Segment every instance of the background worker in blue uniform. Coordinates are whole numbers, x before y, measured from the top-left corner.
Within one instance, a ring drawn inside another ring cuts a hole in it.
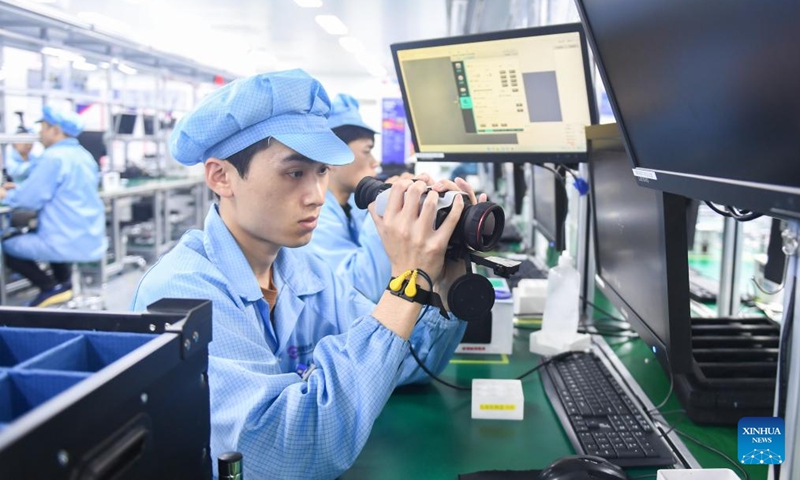
[[[98,191],[99,173],[97,164],[90,153],[80,146],[76,138],[82,131],[83,124],[79,114],[69,111],[59,111],[45,105],[41,122],[40,140],[46,148],[26,181],[19,185],[12,183],[0,187],[0,201],[11,207],[38,211],[38,225],[35,231],[10,237],[3,241],[4,260],[7,266],[30,280],[41,291],[28,305],[43,307],[72,299],[71,266],[73,262],[95,261],[102,258],[107,248],[104,207]],[[37,262],[50,262],[51,275],[39,268]]]
[[[316,230],[307,248],[322,258],[343,278],[348,279],[356,289],[373,302],[377,302],[382,295],[386,284],[391,277],[391,265],[374,223],[367,211],[356,208],[353,194],[359,181],[366,176],[375,177],[380,162],[373,156],[374,138],[377,132],[364,123],[360,114],[358,101],[350,95],[339,94],[332,102],[328,125],[336,136],[348,145],[354,156],[353,162],[346,165],[332,166],[330,170],[328,188]]]
[[[38,163],[38,155],[33,153],[34,144],[30,143],[14,143],[8,151],[4,163],[3,167],[8,177],[4,180],[13,181],[15,184],[19,184],[26,180],[30,174],[31,169]],[[27,130],[18,131],[16,133],[33,133]]]
[[[366,299],[312,252],[296,248],[308,243],[317,224],[327,189],[329,165],[344,165],[353,161],[353,152],[331,132],[326,121],[331,103],[321,84],[300,69],[259,75],[232,82],[206,97],[176,125],[170,140],[171,155],[186,166],[204,162],[206,182],[220,200],[208,212],[203,231],[191,230],[143,276],[134,298],[133,309],[138,311],[162,297],[209,298],[213,305],[213,341],[209,347],[209,380],[211,404],[211,458],[231,449],[244,454],[244,477],[257,479],[334,478],[350,467],[365,444],[375,420],[396,385],[428,378],[409,354],[410,344],[429,369],[438,373],[446,366],[465,329],[464,321],[443,317],[438,308],[427,308],[421,316],[422,305],[385,291],[377,305]],[[445,265],[444,252],[464,205],[460,195],[440,229],[432,229],[437,200],[430,194],[420,208],[425,183],[401,180],[392,187],[384,217],[372,216],[382,237],[394,277],[415,269],[425,270],[444,299],[452,282],[466,271],[460,261]],[[432,289],[422,277],[416,282],[423,291]]]

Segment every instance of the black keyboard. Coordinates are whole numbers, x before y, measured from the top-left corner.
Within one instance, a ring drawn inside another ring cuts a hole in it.
[[[542,378],[546,393],[577,453],[600,456],[622,467],[652,467],[673,465],[675,461],[670,449],[659,433],[647,419],[640,408],[636,406],[599,358],[592,353],[577,353],[555,361],[545,366]]]

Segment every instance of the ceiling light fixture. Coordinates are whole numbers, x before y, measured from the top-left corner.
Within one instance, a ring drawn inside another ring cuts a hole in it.
[[[85,58],[81,55],[58,48],[52,47],[44,47],[39,51],[45,55],[55,57],[66,61],[81,62],[85,62]]]
[[[294,0],[295,3],[299,6],[305,8],[319,8],[323,6],[322,0]]]
[[[93,71],[97,70],[98,66],[84,61],[85,62],[73,62],[72,64],[72,68],[77,70],[86,71]]]
[[[134,68],[123,63],[119,63],[116,68],[121,72],[130,75],[134,75],[139,72],[138,71],[138,70]]]
[[[317,15],[315,18],[316,22],[328,33],[332,35],[347,35],[348,29],[344,23],[335,15]]]

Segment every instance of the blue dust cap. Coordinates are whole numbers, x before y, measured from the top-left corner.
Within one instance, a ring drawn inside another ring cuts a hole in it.
[[[176,160],[185,165],[201,163],[211,157],[224,159],[268,137],[274,138],[309,159],[331,165],[342,165],[351,163],[354,159],[352,151],[328,127],[327,120],[331,105],[328,95],[320,83],[301,69],[267,73],[236,80],[205,97],[193,111],[180,119],[172,132],[169,143],[171,153]]]
[[[42,118],[36,122],[44,121],[51,125],[60,127],[63,133],[71,137],[77,137],[84,130],[84,121],[78,113],[66,110],[58,110],[45,105],[42,109]]]
[[[348,125],[360,127],[377,134],[378,132],[364,123],[359,111],[359,102],[352,96],[345,94],[339,94],[332,102],[331,112],[328,121],[328,126],[332,129],[342,126]]]

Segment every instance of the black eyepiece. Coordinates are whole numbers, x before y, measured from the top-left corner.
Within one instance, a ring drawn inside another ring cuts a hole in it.
[[[384,183],[372,177],[364,177],[358,184],[354,194],[357,207],[361,209],[366,209],[370,203],[372,203],[381,192],[391,187],[392,184]]]

